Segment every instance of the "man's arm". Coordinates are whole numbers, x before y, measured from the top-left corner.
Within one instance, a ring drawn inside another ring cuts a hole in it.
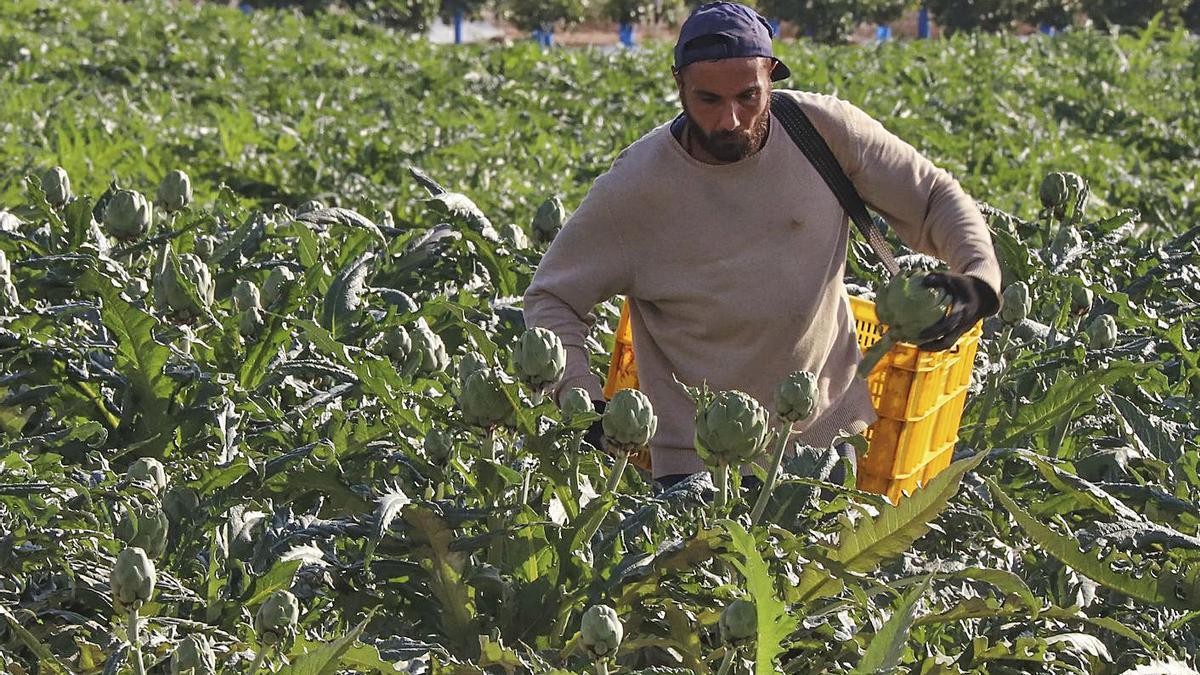
[[[557,402],[561,393],[574,387],[584,387],[594,401],[603,401],[602,383],[589,367],[585,339],[596,318],[590,314],[595,305],[615,295],[628,293],[632,283],[632,265],[622,231],[627,224],[618,222],[613,218],[607,200],[612,198],[599,180],[589,191],[577,210],[570,216],[545,253],[524,296],[524,319],[527,327],[544,327],[554,332],[563,343],[567,356],[566,371],[562,380],[552,393]]]

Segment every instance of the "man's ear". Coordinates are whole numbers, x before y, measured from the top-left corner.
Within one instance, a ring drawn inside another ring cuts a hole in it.
[[[677,86],[682,93],[683,85],[683,80],[682,76],[681,71],[674,66],[671,67],[672,74]]]

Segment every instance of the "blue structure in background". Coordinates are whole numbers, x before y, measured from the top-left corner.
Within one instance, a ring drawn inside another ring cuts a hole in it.
[[[553,46],[553,29],[551,28],[550,30],[544,31],[540,29],[534,29],[532,32],[533,38],[540,46],[549,47]]]
[[[454,27],[454,40],[455,44],[462,44],[462,37],[463,15],[462,10],[455,10],[454,19],[453,23]]]
[[[627,48],[632,48],[636,46],[634,35],[635,26],[631,23],[621,23],[619,27],[619,39],[621,44]]]
[[[927,39],[931,37],[931,29],[929,13],[927,8],[923,6],[919,9],[918,20],[918,38],[923,39]]]
[[[879,42],[883,42],[889,40],[892,34],[891,27],[888,25],[878,25],[876,31],[876,40]]]
[[[773,38],[779,36],[781,25],[781,21],[777,19],[768,19],[768,23],[771,29]]]
[[[1038,28],[1041,33],[1051,36],[1057,35],[1057,30],[1055,27],[1045,23],[1040,23]]]

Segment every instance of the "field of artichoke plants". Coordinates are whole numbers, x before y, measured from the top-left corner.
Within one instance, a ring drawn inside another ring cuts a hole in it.
[[[862,49],[780,45],[795,75],[785,86],[833,92],[862,106],[958,176],[990,221],[1007,286],[1005,315],[986,321],[954,464],[899,504],[830,480],[837,458],[828,448],[796,447],[762,490],[726,479],[734,455],[776,453],[784,422],[808,415],[805,373],[781,383],[779,401],[746,401],[734,392],[695,391],[700,426],[739,410],[753,438],[705,427],[700,441],[715,470],[660,492],[629,459],[654,429],[653,405],[631,389],[613,398],[601,419],[613,456],[581,440],[597,414],[574,393],[559,407],[544,394],[562,373],[562,348],[552,334],[524,328],[519,300],[549,240],[617,151],[675,113],[667,47],[620,54],[513,47],[430,48],[337,15],[306,19],[159,3],[14,0],[0,17],[0,524],[0,671],[8,673],[1041,673],[1194,673],[1200,641],[1200,352],[1200,209],[1197,205],[1200,44],[1183,33],[1073,34],[1051,39],[972,37]],[[619,304],[602,304],[590,345],[596,371],[605,372]],[[882,270],[857,241],[848,267],[855,292],[871,297]],[[938,262],[902,249],[905,271],[929,270]]]

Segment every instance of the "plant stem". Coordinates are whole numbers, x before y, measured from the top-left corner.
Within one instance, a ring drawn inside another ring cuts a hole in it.
[[[716,469],[716,473],[714,479],[717,492],[715,503],[716,508],[719,512],[724,510],[727,504],[727,495],[729,468],[727,463],[720,463]]]
[[[732,647],[727,647],[724,657],[717,673],[717,675],[726,675],[731,667],[736,650]]]
[[[995,379],[988,388],[982,403],[981,413],[971,439],[970,446],[973,450],[978,450],[983,438],[989,415],[999,388],[1011,362],[1005,361]],[[1002,358],[1010,339],[1012,327],[1006,324],[998,339],[995,354],[996,358]]]
[[[570,608],[568,608],[560,617],[554,630],[554,634],[558,643],[561,644],[571,615],[574,611]]]
[[[794,430],[791,422],[783,421],[777,433],[778,441],[773,454],[772,463],[757,500],[752,510],[750,523],[751,527],[758,523],[764,512],[778,477],[779,470],[785,450]]]
[[[607,494],[615,492],[627,464],[630,452],[618,452],[616,459],[616,463],[611,472],[605,489]]]
[[[496,461],[496,429],[494,428],[489,428],[486,441],[487,445],[488,458],[492,461]]]
[[[265,660],[269,647],[265,645],[260,644],[256,650],[255,657],[248,671],[249,675],[257,675]]]
[[[579,468],[580,460],[580,448],[582,441],[582,433],[576,433],[571,439],[569,448],[570,456],[570,469],[568,473],[568,478],[571,482],[570,488],[574,496],[578,496],[579,492],[580,480]]]
[[[1072,406],[1066,415],[1060,419],[1055,428],[1049,448],[1051,458],[1058,459],[1061,453],[1061,448],[1073,417],[1077,406]]]
[[[522,477],[522,483],[520,497],[520,503],[523,505],[527,505],[530,485],[531,481],[532,471],[526,470]]]
[[[597,675],[609,675],[609,671],[607,665],[607,659],[600,659],[595,663],[595,667]]]
[[[142,656],[140,649],[138,608],[129,609],[128,621],[127,625],[128,637],[133,658],[134,671],[136,675],[145,675],[145,669]]]

